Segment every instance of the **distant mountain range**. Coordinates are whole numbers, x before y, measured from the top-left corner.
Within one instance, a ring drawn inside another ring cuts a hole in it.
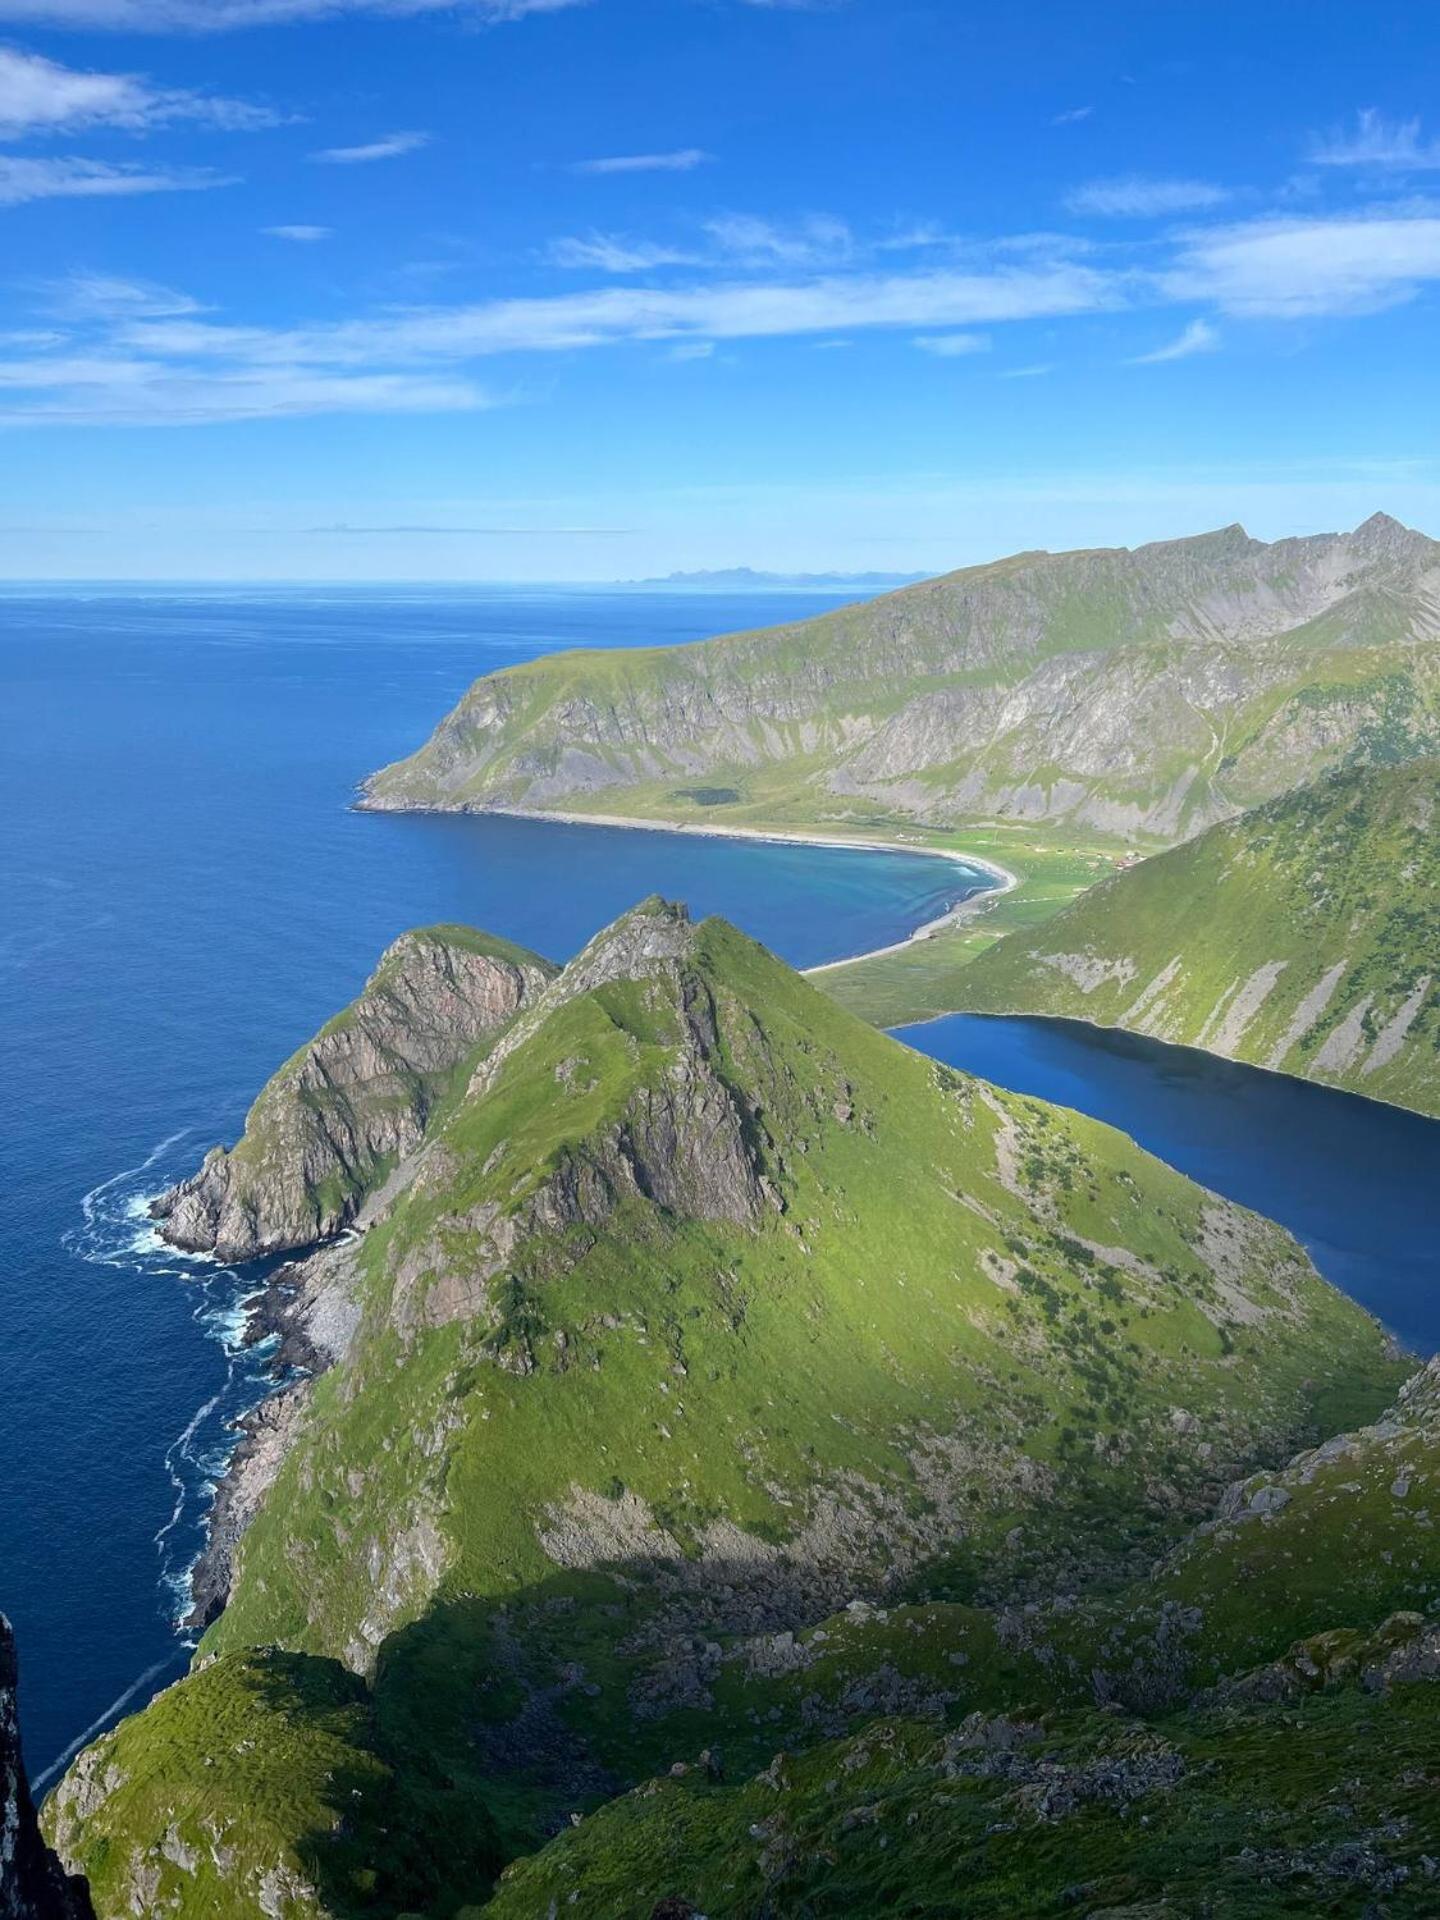
[[[1239,527],[1140,548],[1017,554],[806,620],[682,647],[561,653],[480,679],[420,751],[370,778],[363,803],[379,810],[549,808],[683,820],[960,826],[994,820],[1050,822],[1149,844],[1174,842],[1346,762],[1402,759],[1440,747],[1440,544],[1379,514],[1352,532],[1260,543]]]
[[[924,572],[910,573],[869,572],[856,574],[841,572],[803,573],[782,573],[759,571],[746,567],[724,569],[674,572],[668,575],[618,583],[628,587],[643,589],[681,589],[715,591],[733,591],[783,589],[843,590],[853,588],[862,590],[896,588],[918,583],[932,576]]]

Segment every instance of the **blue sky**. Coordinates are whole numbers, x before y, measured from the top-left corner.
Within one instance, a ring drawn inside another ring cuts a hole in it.
[[[1440,105],[1440,14],[1320,0],[1027,4],[998,9],[914,0],[0,0],[0,574],[9,577],[604,579],[731,563],[787,569],[942,569],[1023,547],[1132,543],[1241,519],[1262,537],[1352,523],[1380,507],[1439,533]]]

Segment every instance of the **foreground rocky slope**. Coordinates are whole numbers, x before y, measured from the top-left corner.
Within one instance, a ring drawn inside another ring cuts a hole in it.
[[[1061,1655],[1031,1656],[1008,1621],[1072,1619],[1096,1581],[1137,1580],[1234,1479],[1382,1408],[1403,1374],[1377,1326],[1326,1286],[1282,1231],[1193,1187],[1107,1128],[937,1067],[855,1020],[734,929],[652,901],[602,934],[503,1029],[476,1042],[420,1140],[364,1216],[362,1240],[316,1254],[287,1285],[309,1300],[348,1290],[356,1324],[285,1429],[234,1541],[230,1604],[205,1637],[197,1670],[77,1761],[46,1816],[66,1862],[89,1873],[100,1914],[455,1914],[483,1898],[497,1864],[672,1761],[710,1748],[710,1768],[759,1769],[782,1735],[808,1744],[919,1701],[946,1714],[1023,1657],[1033,1685]]]
[[[1433,1362],[1382,1421],[1298,1457],[1284,1472],[1236,1484],[1216,1514],[1145,1580],[1114,1595],[988,1615],[946,1606],[906,1606],[831,1620],[785,1649],[755,1648],[749,1699],[772,1733],[768,1764],[732,1770],[688,1758],[507,1871],[486,1915],[515,1920],[573,1911],[590,1920],[701,1914],[744,1920],[785,1913],[997,1920],[1079,1913],[1094,1920],[1254,1920],[1273,1915],[1428,1916],[1440,1909],[1440,1745],[1440,1553],[1431,1516],[1440,1481],[1440,1370]]]
[[[43,1841],[34,1812],[21,1747],[17,1703],[18,1668],[10,1623],[0,1614],[0,1920],[94,1920],[84,1886],[72,1880]]]
[[[1440,748],[1440,545],[1379,514],[1352,533],[1261,544],[1239,528],[1138,549],[1022,554],[801,623],[677,648],[558,655],[480,679],[419,752],[371,777],[362,804],[375,808],[561,808],[682,820],[913,821],[944,827],[992,818],[1060,822],[1102,833],[1174,841],[1353,758],[1399,757]]]
[[[545,986],[555,969],[529,952],[465,928],[437,927],[406,934],[389,949],[360,996],[274,1074],[247,1116],[244,1137],[233,1149],[214,1148],[197,1174],[159,1198],[151,1208],[163,1236],[178,1246],[236,1260],[296,1248],[333,1234],[352,1220],[366,1196],[418,1142],[457,1065],[483,1036],[501,1027]]]
[[[1398,767],[1350,770],[1268,804],[1096,886],[1037,930],[1009,935],[956,975],[956,995],[967,1010],[1069,1015],[1123,1027],[1440,1114],[1440,762],[1430,759]]]

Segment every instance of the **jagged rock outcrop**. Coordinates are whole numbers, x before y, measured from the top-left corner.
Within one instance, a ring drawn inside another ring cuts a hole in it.
[[[1021,554],[797,624],[664,650],[556,655],[480,679],[418,753],[371,776],[362,804],[373,809],[556,809],[719,821],[777,814],[817,821],[885,813],[942,827],[979,819],[1062,820],[1114,835],[1176,841],[1353,757],[1383,761],[1440,747],[1440,544],[1379,514],[1352,532],[1263,544],[1238,528],[1134,549]]]
[[[539,994],[556,970],[534,954],[462,928],[439,927],[405,934],[389,949],[361,995],[283,1066],[262,1092],[249,1113],[243,1138],[233,1149],[212,1148],[199,1172],[156,1200],[151,1209],[163,1236],[177,1246],[237,1260],[311,1245],[351,1222],[367,1196],[419,1141],[430,1113],[459,1065]]]
[[[56,1856],[45,1846],[36,1818],[22,1756],[16,1699],[18,1672],[13,1635],[8,1621],[0,1614],[0,1920],[94,1920],[84,1882],[67,1875]]]

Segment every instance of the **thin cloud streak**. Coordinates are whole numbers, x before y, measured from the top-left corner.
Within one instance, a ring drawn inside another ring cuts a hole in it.
[[[0,0],[0,20],[64,29],[92,28],[141,33],[189,32],[211,33],[332,18],[350,14],[390,15],[401,19],[431,12],[459,12],[485,25],[499,25],[590,4],[593,0]]]
[[[362,144],[329,148],[318,151],[309,156],[312,161],[323,164],[347,166],[377,162],[410,154],[431,144],[431,134],[413,130],[393,133]]]
[[[1174,179],[1128,176],[1091,181],[1071,191],[1065,198],[1065,207],[1074,214],[1119,218],[1153,218],[1218,206],[1230,197],[1226,190],[1212,183],[1190,179]]]
[[[235,184],[234,179],[201,169],[173,168],[145,168],[137,165],[97,161],[73,156],[40,158],[0,155],[0,206],[16,206],[31,202],[67,198],[113,197],[167,192],[207,190]]]
[[[807,282],[732,282],[678,289],[611,287],[576,294],[427,309],[314,328],[269,329],[182,322],[137,330],[137,338],[149,350],[185,355],[226,357],[241,353],[259,358],[344,365],[383,361],[414,363],[435,358],[458,360],[514,352],[550,352],[650,340],[768,338],[871,329],[927,330],[1097,311],[1117,303],[1118,292],[1108,277],[1086,266],[1058,264],[1042,268],[900,276],[830,276]]]
[[[1130,365],[1152,365],[1172,362],[1218,350],[1221,344],[1220,332],[1209,322],[1202,318],[1190,321],[1176,338],[1156,349],[1133,358]]]
[[[709,162],[713,156],[697,147],[670,151],[594,157],[569,163],[568,170],[579,175],[598,176],[619,176],[649,172],[689,172]]]
[[[379,535],[497,537],[583,537],[606,538],[626,537],[637,533],[640,529],[573,526],[533,527],[511,526],[383,525],[368,526],[338,523],[300,529],[306,535],[321,536],[345,535],[364,536]]]

